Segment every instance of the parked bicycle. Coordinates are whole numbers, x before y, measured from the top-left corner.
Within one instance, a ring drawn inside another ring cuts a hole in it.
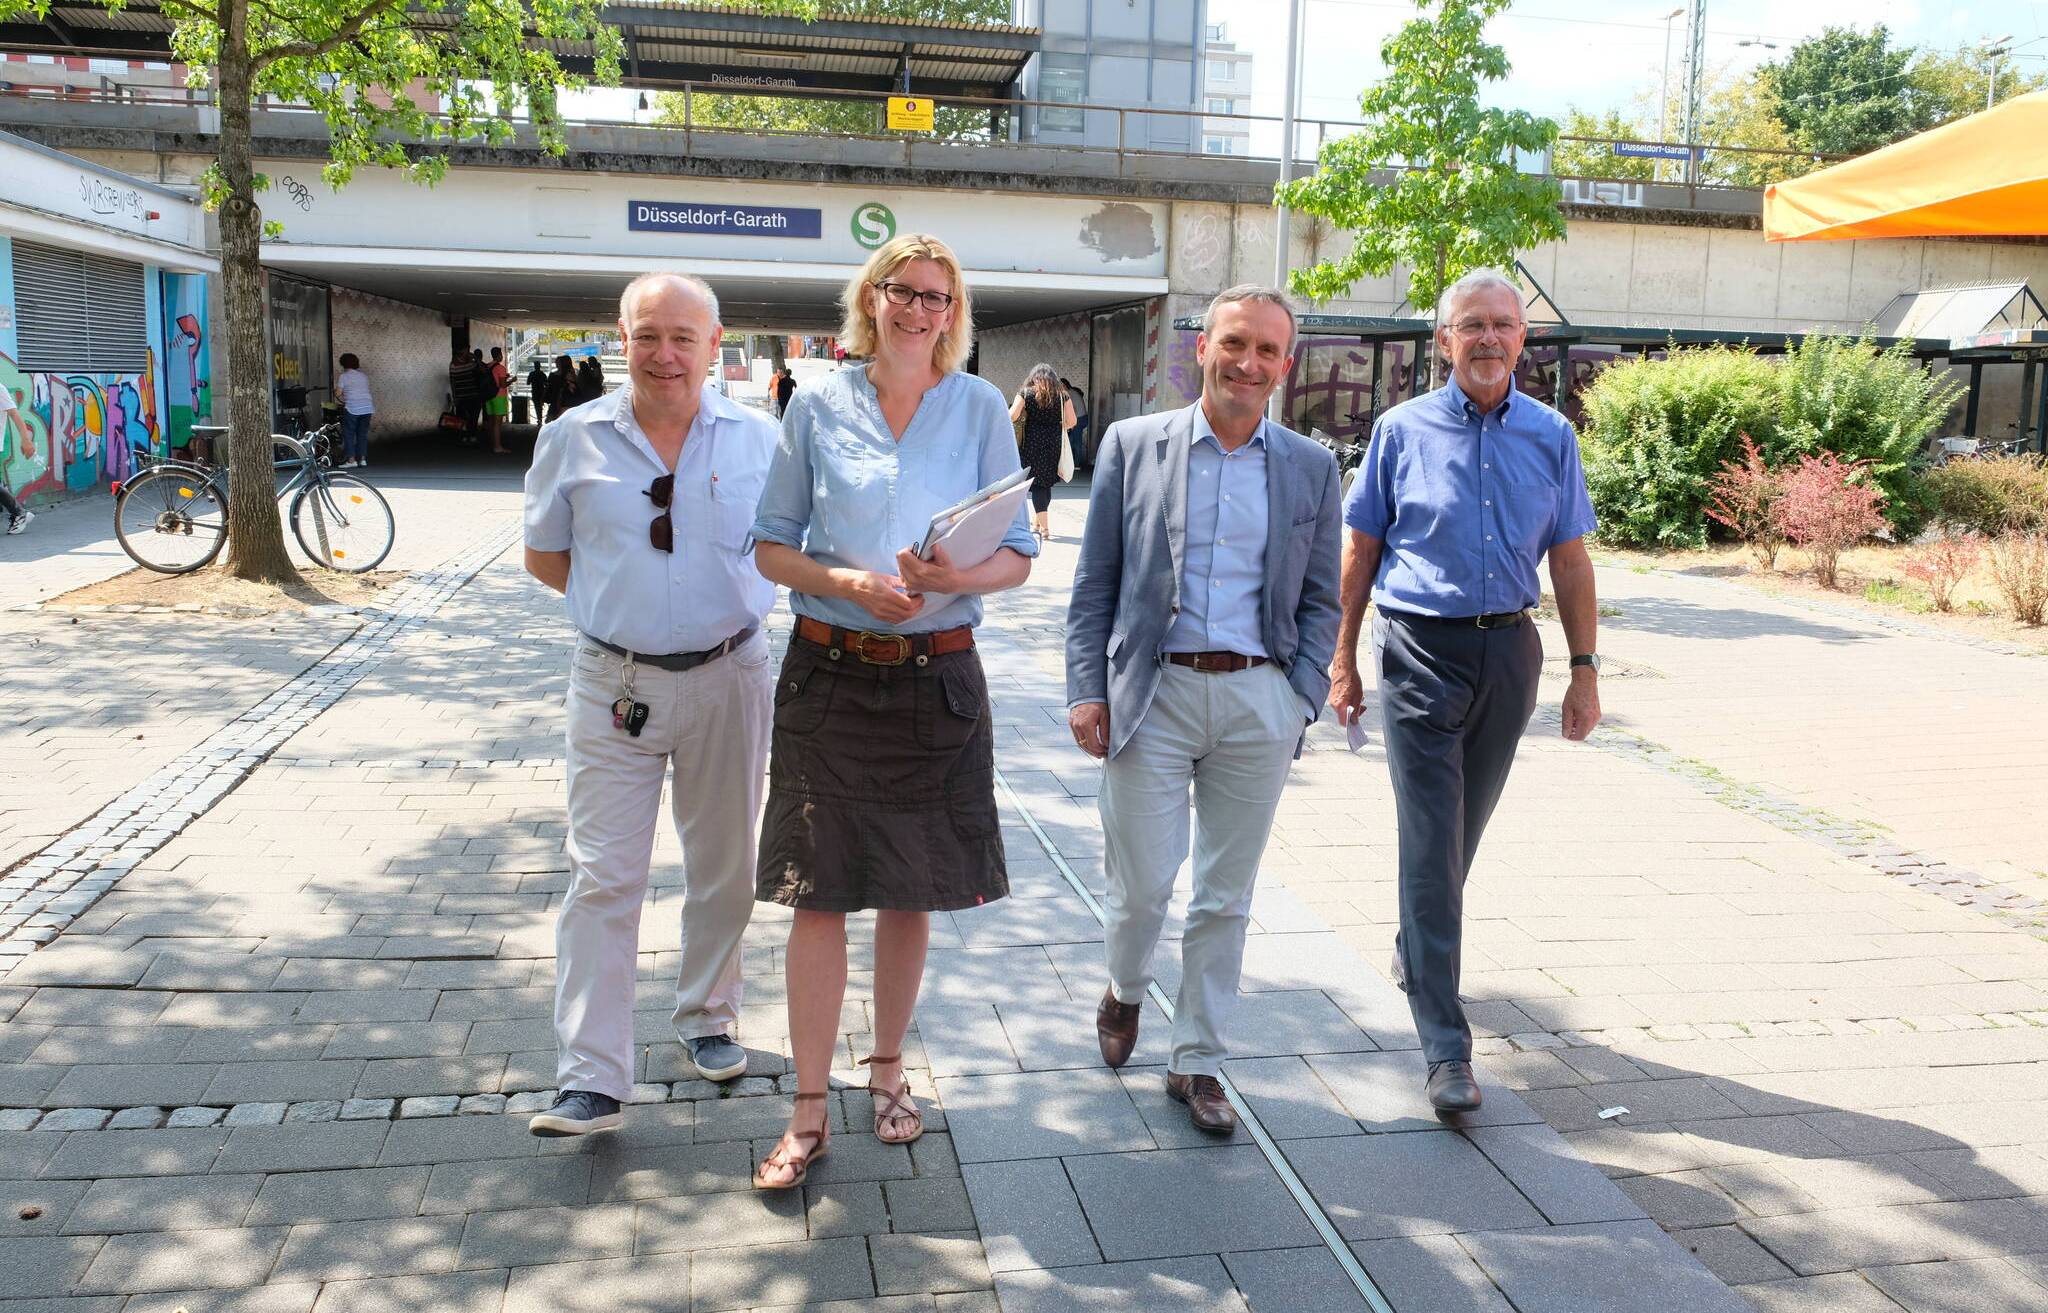
[[[395,521],[386,499],[363,478],[330,471],[319,453],[334,447],[340,426],[332,423],[304,439],[273,433],[274,475],[285,475],[275,494],[280,505],[290,499],[286,518],[300,547],[314,563],[340,572],[359,573],[374,569],[388,555],[395,538]],[[116,535],[124,551],[142,567],[164,574],[186,574],[213,562],[227,542],[228,469],[224,466],[207,467],[183,460],[161,460],[122,485],[115,503]],[[217,451],[226,452],[227,428],[197,425],[194,432],[210,440]]]

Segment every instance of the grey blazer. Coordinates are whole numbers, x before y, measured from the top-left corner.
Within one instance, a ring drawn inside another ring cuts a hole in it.
[[[1109,754],[1120,752],[1149,708],[1160,680],[1161,646],[1178,613],[1186,531],[1188,466],[1196,410],[1192,408],[1120,421],[1105,432],[1097,452],[1087,520],[1067,619],[1068,703],[1106,702],[1110,710]],[[1268,420],[1264,425],[1269,506],[1261,630],[1266,650],[1301,696],[1320,709],[1328,694],[1339,619],[1340,482],[1334,458],[1323,446]]]

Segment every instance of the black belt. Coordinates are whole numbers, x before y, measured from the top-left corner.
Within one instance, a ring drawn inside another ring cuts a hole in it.
[[[1404,621],[1416,621],[1467,628],[1487,629],[1510,628],[1527,619],[1529,612],[1525,609],[1507,612],[1453,617],[1432,616],[1388,608],[1387,613]]]
[[[637,653],[585,634],[588,641],[635,664],[644,664],[663,670],[680,672],[696,668],[729,653],[745,643],[757,633],[757,627],[750,627],[705,651],[658,655]]]

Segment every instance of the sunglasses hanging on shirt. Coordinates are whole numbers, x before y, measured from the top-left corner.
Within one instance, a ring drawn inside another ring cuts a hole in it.
[[[671,506],[675,475],[665,474],[654,479],[650,486],[643,493],[661,513],[649,525],[650,544],[659,551],[673,553],[673,526]]]

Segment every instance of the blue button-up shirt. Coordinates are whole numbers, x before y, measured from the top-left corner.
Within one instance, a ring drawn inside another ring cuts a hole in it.
[[[1583,537],[1596,527],[1574,431],[1561,413],[1511,388],[1503,403],[1482,415],[1453,377],[1445,386],[1391,409],[1375,423],[1371,444],[1344,505],[1346,526],[1382,540],[1384,547],[1372,595],[1377,606],[1444,618],[1500,613],[1534,606],[1542,596],[1536,568],[1550,547]]]
[[[630,386],[576,408],[542,428],[525,484],[525,545],[537,551],[571,553],[566,606],[573,623],[586,634],[642,654],[704,651],[764,619],[775,603],[775,587],[760,576],[748,552],[748,534],[775,449],[774,421],[706,387],[675,467],[672,509],[674,552],[664,553],[651,543],[649,525],[660,513],[645,493],[657,477],[670,472],[633,417]]]
[[[1264,420],[1246,443],[1226,453],[1200,405],[1196,407],[1187,471],[1185,535],[1179,613],[1161,645],[1166,652],[1232,651],[1246,655],[1269,656],[1263,641],[1261,607],[1269,513]]]
[[[864,367],[848,367],[799,388],[784,414],[782,434],[752,528],[753,540],[787,545],[830,567],[896,574],[898,551],[921,543],[934,516],[1021,467],[1004,396],[985,380],[956,371],[926,392],[900,441],[890,431]],[[984,612],[979,596],[957,596],[927,606],[901,625],[887,625],[850,600],[790,592],[790,604],[797,614],[856,631],[919,633],[979,623]],[[1022,505],[1002,544],[1029,558],[1039,553]]]

